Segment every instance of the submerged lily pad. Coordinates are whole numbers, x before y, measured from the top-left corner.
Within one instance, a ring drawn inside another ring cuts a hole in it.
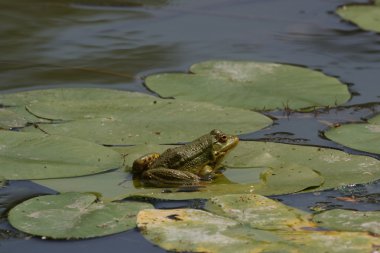
[[[368,120],[368,123],[345,124],[335,128],[333,128],[325,132],[325,136],[330,139],[336,142],[351,148],[368,152],[380,154],[380,115]]]
[[[255,131],[265,127],[272,123],[269,118],[256,112],[235,108],[222,107],[206,103],[198,103],[163,99],[139,93],[101,89],[56,89],[26,92],[18,94],[10,94],[6,101],[15,98],[15,105],[24,104],[30,113],[44,119],[55,120],[54,124],[38,124],[38,128],[47,133],[84,139],[103,144],[130,144],[153,143],[173,143],[190,141],[208,132],[214,128],[218,128],[230,134],[240,134]],[[37,131],[34,127],[24,128],[24,131]]]
[[[289,230],[291,231],[298,230],[305,227],[312,227],[316,226],[311,222],[310,223],[311,216],[305,212],[299,210],[285,205],[277,201],[255,194],[232,194],[228,195],[225,195],[214,197],[208,200],[206,205],[206,209],[213,213],[231,218],[238,221],[249,225],[254,228],[269,230]]]
[[[120,154],[108,148],[89,142],[77,139],[59,136],[54,136],[37,133],[27,133],[8,131],[0,131],[0,175],[7,179],[29,179],[56,178],[78,176],[92,174],[121,167],[122,159]]]
[[[338,209],[334,209],[323,212],[314,216],[313,220],[318,223],[322,226],[331,229],[335,230],[348,231],[367,231],[376,234],[380,234],[380,211],[367,211],[367,212],[347,210]]]
[[[192,65],[190,69],[191,74],[173,73],[167,73],[148,76],[145,81],[146,85],[151,89],[155,91],[161,96],[193,101],[205,101],[220,105],[250,109],[262,110],[281,109],[287,108],[296,110],[301,109],[318,107],[333,106],[344,103],[351,97],[346,85],[344,85],[336,78],[327,76],[320,72],[301,67],[283,64],[243,61],[207,61]]]
[[[11,209],[8,216],[10,223],[16,228],[24,232],[34,235],[47,237],[57,239],[71,239],[88,238],[112,234],[128,230],[134,228],[136,216],[139,210],[149,208],[153,208],[151,204],[135,202],[127,203],[105,203],[99,202],[94,194],[70,192],[65,194],[44,196],[33,198],[22,203]]]
[[[373,4],[361,4],[353,5],[355,4],[340,7],[335,12],[343,19],[351,22],[363,29],[380,33],[380,23],[379,19],[380,13],[380,1],[374,1]]]

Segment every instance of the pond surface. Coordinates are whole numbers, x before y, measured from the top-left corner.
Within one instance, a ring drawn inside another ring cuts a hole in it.
[[[277,119],[272,127],[255,133],[244,135],[242,139],[266,140],[338,148],[353,153],[360,153],[333,143],[323,138],[323,130],[333,123],[358,122],[380,111],[380,35],[362,30],[351,24],[342,21],[334,12],[337,7],[352,1],[338,0],[208,0],[196,1],[174,0],[115,0],[103,1],[99,0],[25,1],[0,0],[1,15],[0,20],[0,92],[5,93],[44,88],[67,87],[102,87],[150,93],[143,84],[143,79],[146,75],[165,71],[186,72],[191,64],[210,59],[230,59],[263,61],[295,64],[322,71],[329,75],[335,76],[348,85],[353,98],[342,107],[307,114],[277,111],[266,114]],[[10,234],[0,241],[0,252],[95,252],[105,252],[112,248],[112,252],[166,252],[148,243],[136,230],[92,240],[72,241],[51,241],[34,238],[25,239],[23,235]],[[377,183],[362,187],[363,201],[356,205],[342,198],[357,194],[346,189],[334,191],[275,197],[290,205],[305,209],[316,204],[337,206],[351,205],[346,208],[370,210],[380,210],[380,187]],[[34,194],[50,192],[46,189],[38,188],[27,182],[11,182],[10,187],[0,193],[0,201],[4,208]],[[188,205],[185,203],[160,203],[165,207]],[[7,222],[1,222],[0,231],[9,230]]]

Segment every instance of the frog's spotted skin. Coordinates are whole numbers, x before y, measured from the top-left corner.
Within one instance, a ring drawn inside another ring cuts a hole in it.
[[[146,184],[158,187],[162,187],[188,185],[199,185],[201,180],[207,179],[208,180],[212,178],[216,170],[221,166],[221,162],[228,152],[236,146],[239,140],[237,136],[224,134],[221,130],[212,130],[211,132],[199,138],[188,144],[178,147],[169,149],[161,154],[153,153],[143,156],[134,161],[132,169],[134,175],[141,175],[142,181]]]

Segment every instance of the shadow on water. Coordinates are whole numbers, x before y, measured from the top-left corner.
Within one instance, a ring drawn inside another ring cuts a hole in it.
[[[343,150],[350,153],[378,156],[345,148],[324,138],[323,133],[328,127],[347,122],[362,122],[373,114],[379,113],[380,86],[378,85],[380,64],[380,35],[364,31],[351,24],[343,21],[334,13],[336,7],[353,1],[343,0],[284,0],[280,1],[222,0],[185,1],[181,0],[73,0],[51,1],[47,0],[27,1],[1,0],[0,5],[0,92],[10,92],[40,88],[65,87],[104,87],[146,92],[150,92],[142,85],[145,75],[165,71],[176,71],[187,72],[190,64],[210,59],[233,59],[266,61],[302,65],[337,77],[348,85],[353,97],[345,106],[328,110],[318,110],[312,113],[302,113],[278,111],[265,113],[275,119],[275,124],[258,132],[240,136],[246,140],[274,141],[286,143],[330,147]],[[0,252],[14,253],[19,252],[41,253],[50,252],[166,252],[148,243],[136,230],[90,240],[66,241],[43,240],[15,232],[4,219],[0,223]],[[309,211],[317,211],[336,207],[360,210],[380,210],[380,182],[365,185],[354,185],[334,190],[312,193],[303,193],[271,197],[290,205]],[[7,187],[0,189],[0,211],[3,212],[23,200],[38,195],[55,193],[50,190],[26,181],[11,181]],[[184,202],[157,202],[156,208],[192,207],[200,203]],[[363,3],[368,1],[356,0]]]

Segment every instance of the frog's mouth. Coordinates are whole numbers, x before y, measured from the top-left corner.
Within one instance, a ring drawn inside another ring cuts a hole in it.
[[[227,143],[220,151],[221,152],[227,153],[228,152],[235,147],[236,147],[239,142],[239,138],[236,136],[234,136],[228,140]]]
[[[239,142],[239,138],[236,136],[231,137],[233,138],[228,139],[226,144],[221,149],[216,152],[215,153],[216,157],[224,156],[235,147],[236,147]]]

